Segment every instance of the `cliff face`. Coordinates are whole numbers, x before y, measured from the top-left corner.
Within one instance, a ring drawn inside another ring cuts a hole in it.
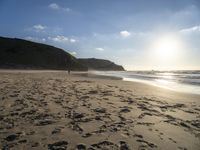
[[[76,58],[71,55],[63,50],[55,47],[43,44],[28,41],[19,39],[15,39],[7,38],[0,37],[0,68],[4,68],[25,69],[63,69],[67,69],[67,65],[70,64],[70,65],[71,70],[77,70],[86,71],[87,67],[79,63]]]
[[[108,60],[100,59],[90,58],[86,58],[88,59],[78,59],[80,63],[88,67],[89,70],[94,70],[109,71],[124,71],[124,68],[123,67],[112,62]]]
[[[107,70],[122,71],[125,69],[121,66],[117,65],[112,62],[108,60],[90,58],[88,59],[78,59],[73,56],[65,51],[61,49],[51,46],[39,43],[37,43],[20,39],[12,38],[8,38],[0,37],[0,68],[9,69],[45,69],[66,70],[70,65],[70,69],[76,71],[87,71],[88,69],[97,70]]]

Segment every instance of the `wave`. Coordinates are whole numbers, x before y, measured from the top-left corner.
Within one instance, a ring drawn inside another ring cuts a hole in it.
[[[98,71],[92,72],[99,75],[118,77],[119,77],[126,81],[143,82],[166,88],[176,90],[176,91],[187,92],[191,93],[200,94],[200,71],[198,70],[182,71],[178,70],[180,71]]]

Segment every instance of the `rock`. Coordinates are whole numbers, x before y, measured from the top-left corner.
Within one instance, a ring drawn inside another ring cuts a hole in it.
[[[86,150],[86,145],[84,144],[78,144],[77,147],[78,150]]]

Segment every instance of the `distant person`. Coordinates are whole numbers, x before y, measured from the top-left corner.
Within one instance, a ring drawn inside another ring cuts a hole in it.
[[[67,61],[67,63],[68,75],[70,75],[71,67],[71,58],[68,58]]]
[[[71,69],[70,71],[70,65],[68,63],[68,75],[70,75],[70,74]]]

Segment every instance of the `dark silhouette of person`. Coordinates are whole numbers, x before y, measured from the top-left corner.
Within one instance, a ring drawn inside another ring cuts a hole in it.
[[[67,59],[67,67],[68,73],[70,76],[71,66],[71,57],[70,57],[68,58]]]

